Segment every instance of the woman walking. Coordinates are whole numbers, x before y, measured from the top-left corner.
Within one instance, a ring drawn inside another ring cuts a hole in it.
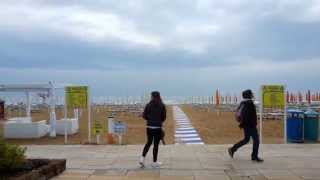
[[[240,103],[239,109],[241,109],[240,112],[240,123],[239,127],[243,129],[244,138],[232,147],[228,149],[228,152],[232,159],[233,157],[235,152],[240,148],[249,142],[251,136],[253,140],[253,148],[251,156],[252,161],[259,162],[263,162],[264,160],[258,157],[259,145],[260,144],[259,140],[259,136],[257,128],[257,120],[256,107],[254,104],[253,100],[254,96],[251,90],[247,90],[243,91],[242,95],[244,100]]]
[[[150,147],[153,142],[153,160],[152,167],[160,167],[161,163],[157,161],[158,155],[158,149],[160,141],[162,137],[162,125],[163,123],[166,119],[166,109],[164,103],[163,104],[159,91],[155,91],[151,93],[151,100],[146,106],[143,113],[143,117],[146,121],[146,127],[147,141],[144,147],[142,155],[139,162],[140,166],[143,167],[145,166],[145,158],[148,152]]]

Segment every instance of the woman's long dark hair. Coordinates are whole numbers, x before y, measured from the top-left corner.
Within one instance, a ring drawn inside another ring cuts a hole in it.
[[[151,94],[151,102],[154,102],[158,104],[163,104],[160,94],[158,91],[153,91]]]

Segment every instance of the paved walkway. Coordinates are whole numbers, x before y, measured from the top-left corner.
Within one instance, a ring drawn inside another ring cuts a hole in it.
[[[173,113],[174,119],[176,123],[175,134],[175,142],[178,144],[204,144],[193,126],[192,126],[190,121],[186,114],[177,106],[173,106]]]
[[[226,152],[228,145],[172,145],[160,146],[160,150],[159,159],[163,162],[163,166],[159,169],[154,169],[150,167],[151,159],[151,154],[148,154],[146,169],[140,169],[137,163],[143,145],[113,146],[72,145],[62,146],[57,145],[43,146],[28,146],[27,157],[60,158],[67,158],[67,170],[61,175],[56,178],[58,180],[79,179],[98,180],[102,179],[111,180],[123,180],[127,179],[138,180],[154,180],[158,179],[165,180],[219,180],[250,179],[254,180],[277,179],[290,180],[313,179],[320,179],[320,145],[290,144],[292,145],[263,145],[263,155],[265,162],[260,164],[249,161],[250,156],[251,146],[249,145],[240,150],[235,156],[235,159],[230,159]]]

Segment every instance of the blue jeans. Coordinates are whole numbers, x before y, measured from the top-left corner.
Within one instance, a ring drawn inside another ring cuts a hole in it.
[[[248,143],[250,139],[251,136],[253,140],[253,148],[251,156],[252,158],[256,158],[258,157],[259,145],[260,144],[259,140],[259,136],[257,128],[255,126],[254,128],[250,127],[251,128],[245,128],[243,129],[244,133],[244,139],[240,141],[231,148],[232,151],[235,152],[241,147]]]

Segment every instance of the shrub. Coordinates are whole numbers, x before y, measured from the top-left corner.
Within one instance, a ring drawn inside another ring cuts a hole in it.
[[[0,141],[0,172],[10,172],[14,171],[23,167],[25,160],[25,153],[26,149],[16,145],[12,145],[8,144],[1,140]]]

